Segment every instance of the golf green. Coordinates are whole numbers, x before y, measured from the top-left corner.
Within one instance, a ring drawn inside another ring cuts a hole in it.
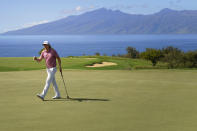
[[[51,100],[54,94],[52,86],[46,97],[46,101],[42,101],[35,96],[42,91],[45,81],[46,74],[45,70],[38,70],[36,71],[26,71],[4,72],[0,72],[0,131],[66,131],[73,131],[193,131],[197,130],[197,70],[135,70],[131,71],[107,70],[64,70],[64,75],[69,94],[73,99],[69,100],[65,99],[65,93],[62,81],[59,73],[55,74],[63,99],[57,100]]]

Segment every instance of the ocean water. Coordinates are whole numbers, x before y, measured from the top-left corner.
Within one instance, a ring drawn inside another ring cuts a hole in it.
[[[197,50],[197,35],[61,35],[39,36],[6,36],[2,35],[0,38],[0,57],[25,57],[38,56],[38,53],[42,47],[42,41],[48,40],[51,44],[53,48],[57,50],[57,51],[61,57],[71,56],[94,55],[97,51],[102,55],[104,54],[109,55],[116,54],[114,55],[121,54],[126,54],[126,47],[130,46],[134,47],[141,52],[148,48],[155,48],[160,49],[169,46],[173,46],[185,51],[193,50]]]

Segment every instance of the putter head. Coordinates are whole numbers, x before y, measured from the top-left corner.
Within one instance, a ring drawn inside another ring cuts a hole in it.
[[[70,99],[69,95],[68,97],[67,95],[67,99]]]

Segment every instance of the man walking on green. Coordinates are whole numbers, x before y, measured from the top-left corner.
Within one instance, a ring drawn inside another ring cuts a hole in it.
[[[35,57],[33,59],[38,62],[42,61],[42,59],[45,59],[45,61],[47,69],[46,68],[48,76],[47,77],[45,86],[41,94],[37,94],[37,97],[43,100],[44,102],[44,98],[46,95],[51,83],[53,83],[53,87],[55,92],[55,97],[54,95],[53,99],[58,99],[60,98],[60,94],[55,78],[55,74],[57,70],[56,65],[56,59],[58,60],[59,68],[59,69],[62,74],[61,60],[57,52],[52,48],[51,47],[50,43],[48,41],[44,41],[43,43],[44,49],[41,53],[40,57],[39,58]]]

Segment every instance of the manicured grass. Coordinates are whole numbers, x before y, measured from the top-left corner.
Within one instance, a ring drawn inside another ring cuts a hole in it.
[[[65,69],[74,69],[93,70],[123,70],[140,69],[153,68],[151,62],[149,61],[144,60],[140,59],[133,59],[116,57],[102,56],[82,56],[80,57],[62,58],[62,67]],[[16,71],[33,70],[45,69],[45,64],[44,60],[40,63],[33,61],[32,57],[0,57],[0,72],[7,71]],[[88,68],[84,66],[89,65],[91,65],[95,63],[100,63],[104,61],[109,62],[114,62],[118,64],[119,65],[106,67],[94,68]],[[155,68],[167,68],[165,64],[163,63],[159,63]],[[94,59],[89,59],[92,58]]]
[[[197,103],[196,105],[197,97],[197,70],[134,70],[130,71],[124,70],[72,70],[64,70],[64,74],[70,96],[76,100],[67,100],[63,99],[57,100],[53,100],[50,98],[54,95],[52,87],[49,91],[44,102],[40,100],[36,97],[36,94],[41,92],[43,88],[46,75],[45,70],[39,70],[35,71],[28,71],[0,72],[0,131],[60,131],[64,130],[73,131],[193,131],[197,130]],[[57,72],[56,77],[63,97],[65,96],[63,86],[60,80],[60,74]]]

